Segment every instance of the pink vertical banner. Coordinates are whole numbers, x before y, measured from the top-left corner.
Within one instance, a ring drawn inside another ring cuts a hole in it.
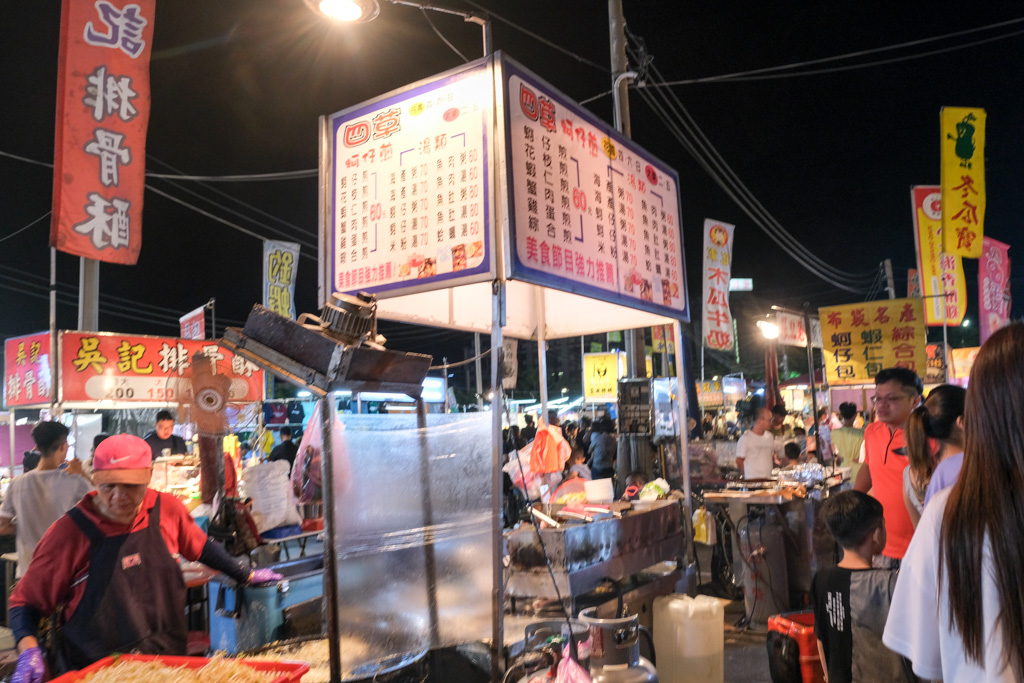
[[[985,236],[983,240],[982,254],[979,260],[979,296],[980,340],[983,345],[991,334],[1007,324],[1010,311],[1010,302],[1007,294],[1010,269],[1010,260],[1008,254],[1009,245]]]

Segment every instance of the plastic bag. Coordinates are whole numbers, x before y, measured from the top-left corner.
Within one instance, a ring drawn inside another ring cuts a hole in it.
[[[692,520],[694,531],[694,541],[703,544],[709,545],[706,508],[700,507],[692,514]]]
[[[588,671],[570,657],[568,645],[563,649],[562,658],[558,664],[557,670],[556,683],[592,683],[591,677]]]
[[[303,434],[292,470],[291,481],[299,503],[304,504],[322,501],[322,427],[320,414],[321,402],[315,404],[306,429]],[[336,412],[332,428],[333,441],[332,445],[333,467],[336,496],[344,493],[351,481],[350,468],[344,434],[345,428]]]

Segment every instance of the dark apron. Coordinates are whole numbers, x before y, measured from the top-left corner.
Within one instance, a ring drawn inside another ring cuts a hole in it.
[[[160,497],[149,513],[149,525],[144,529],[116,536],[106,536],[76,507],[69,511],[70,516],[90,540],[90,565],[84,594],[74,613],[61,630],[61,668],[66,671],[80,669],[113,653],[137,652],[158,655],[185,655],[187,641],[186,606],[186,587],[180,568],[168,549],[160,530]]]

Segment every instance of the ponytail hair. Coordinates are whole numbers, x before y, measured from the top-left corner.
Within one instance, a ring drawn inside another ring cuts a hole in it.
[[[936,465],[935,456],[928,443],[928,439],[935,439],[941,442],[949,441],[956,428],[957,419],[963,416],[966,392],[963,388],[955,385],[943,384],[934,388],[922,404],[911,413],[905,432],[909,465],[918,482],[928,482]]]

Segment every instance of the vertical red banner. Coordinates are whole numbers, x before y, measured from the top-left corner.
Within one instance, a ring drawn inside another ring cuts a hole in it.
[[[141,248],[141,228],[145,174],[145,147],[150,105],[149,64],[155,17],[155,0],[63,0],[62,6],[56,118],[53,207],[50,245],[67,253],[112,263],[135,265]]]
[[[1009,290],[1010,262],[1008,251],[1010,246],[985,236],[983,240],[982,253],[979,262],[979,307],[980,341],[983,345],[991,334],[1007,324],[1010,312]]]

